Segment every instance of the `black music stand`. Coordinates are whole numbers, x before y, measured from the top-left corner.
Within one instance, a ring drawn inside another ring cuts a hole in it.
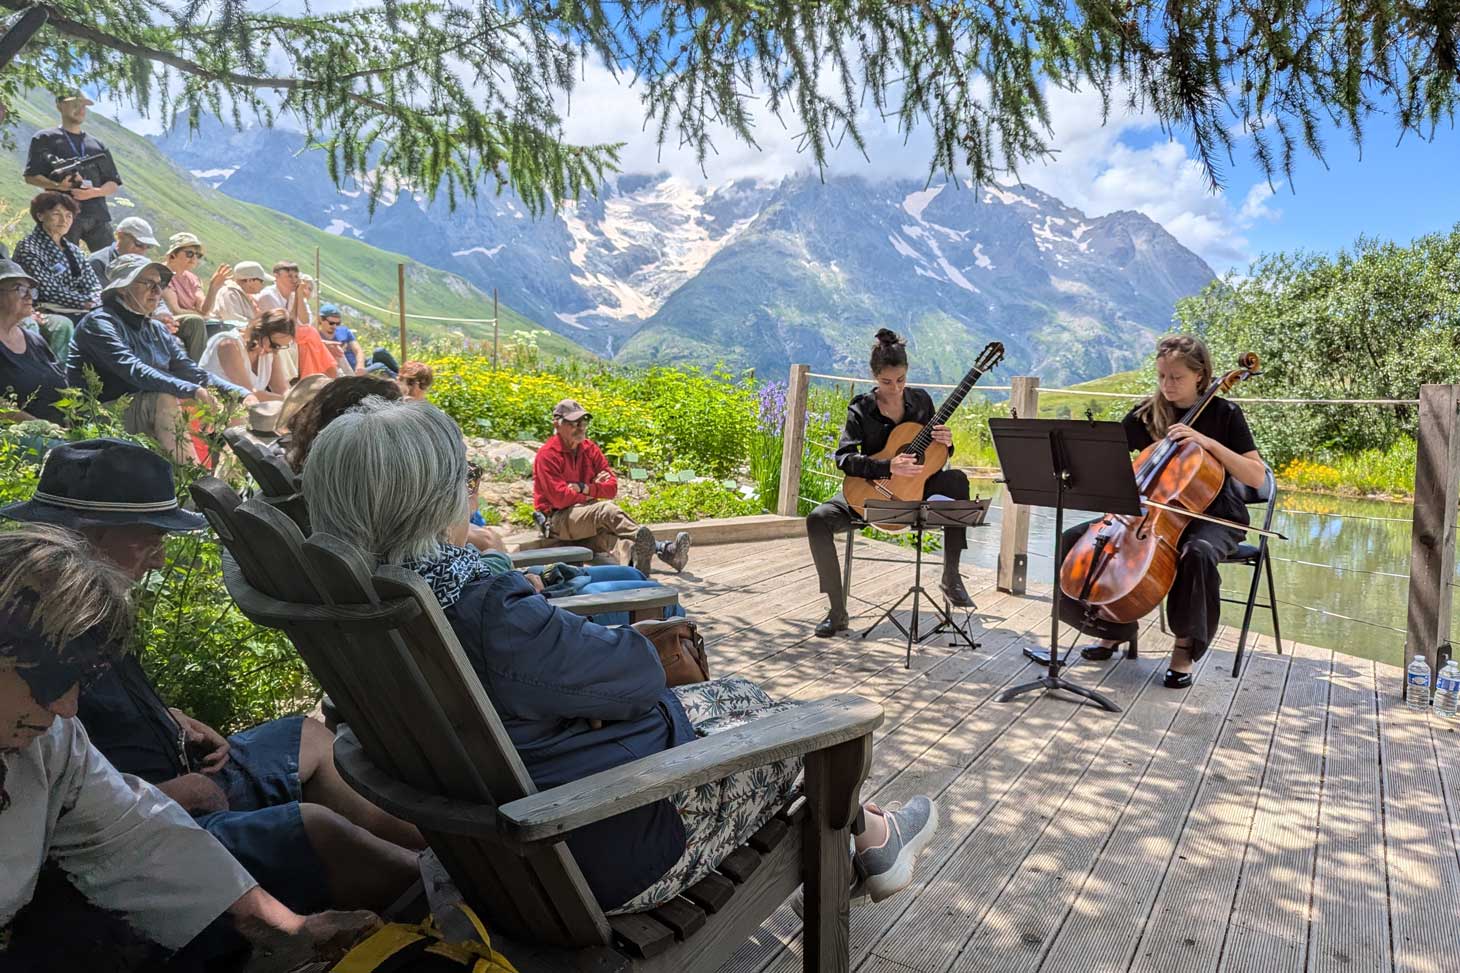
[[[1011,501],[1028,506],[1053,507],[1056,513],[1054,536],[1054,583],[1051,595],[1051,640],[1046,674],[1038,680],[1008,689],[997,698],[1004,703],[1032,690],[1062,690],[1092,701],[1110,712],[1120,712],[1120,707],[1104,695],[1061,678],[1060,671],[1067,663],[1061,658],[1059,648],[1059,569],[1063,562],[1062,539],[1065,507],[1133,516],[1142,515],[1141,499],[1132,472],[1128,442],[1121,423],[1069,420],[1013,419],[991,418],[989,425]]]
[[[946,632],[952,635],[950,646],[957,646],[960,640],[973,650],[980,646],[967,632],[967,622],[961,625],[952,618],[950,607],[945,598],[941,604],[928,593],[921,583],[923,533],[929,527],[977,527],[983,525],[989,502],[984,499],[968,500],[923,500],[919,501],[869,500],[865,505],[864,519],[870,524],[894,524],[910,526],[915,532],[915,581],[904,594],[860,634],[863,639],[886,619],[907,637],[905,668],[910,668],[912,645]],[[925,595],[939,619],[933,630],[920,634],[920,601]],[[905,627],[894,614],[909,596],[913,599],[910,627]]]

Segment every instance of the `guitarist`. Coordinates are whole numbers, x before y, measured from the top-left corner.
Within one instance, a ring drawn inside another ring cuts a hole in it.
[[[908,364],[905,340],[887,328],[879,329],[870,355],[870,370],[876,384],[874,390],[857,396],[849,404],[847,418],[834,461],[843,474],[879,480],[894,475],[920,475],[922,468],[914,454],[901,454],[889,461],[871,458],[884,448],[893,428],[904,422],[928,423],[937,411],[927,390],[906,387]],[[820,580],[820,590],[829,597],[829,613],[815,629],[816,636],[827,637],[848,629],[849,621],[836,547],[836,534],[852,529],[854,513],[840,493],[810,512],[807,521],[808,540]],[[940,587],[953,606],[973,607],[958,570],[959,557],[967,545],[966,528],[944,528],[944,570]],[[971,493],[965,473],[947,468],[932,475],[925,483],[924,496],[967,501]],[[933,429],[933,440],[952,448],[952,434],[948,426],[938,425]]]

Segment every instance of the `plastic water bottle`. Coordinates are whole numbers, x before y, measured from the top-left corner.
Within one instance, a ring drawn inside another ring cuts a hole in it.
[[[1416,710],[1425,710],[1429,708],[1430,696],[1431,670],[1423,654],[1416,654],[1407,671],[1405,698],[1408,708]]]
[[[1453,720],[1460,716],[1460,666],[1454,658],[1446,663],[1438,675],[1434,700],[1434,708],[1439,715]]]

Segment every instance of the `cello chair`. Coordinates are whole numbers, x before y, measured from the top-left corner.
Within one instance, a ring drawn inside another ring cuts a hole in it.
[[[1267,608],[1271,614],[1277,653],[1282,654],[1279,618],[1267,536],[1259,535],[1256,543],[1240,543],[1235,551],[1220,563],[1245,565],[1253,569],[1247,597],[1243,599],[1221,596],[1221,602],[1245,607],[1232,673],[1233,678],[1239,677],[1254,608]],[[1234,483],[1239,497],[1248,508],[1262,505],[1264,509],[1260,527],[1270,531],[1274,516],[1277,494],[1274,475],[1270,467],[1266,469],[1264,486],[1259,490],[1240,483]],[[1261,581],[1265,575],[1269,601],[1264,603],[1257,600]],[[1166,631],[1163,601],[1160,619],[1162,632]]]

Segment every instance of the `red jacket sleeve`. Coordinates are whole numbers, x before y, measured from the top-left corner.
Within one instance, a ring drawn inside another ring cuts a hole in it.
[[[569,486],[564,474],[565,458],[558,450],[540,449],[534,459],[534,483],[535,503],[538,508],[550,511],[560,510],[593,499]]]
[[[585,440],[580,449],[586,451],[585,459],[589,467],[590,474],[587,486],[591,497],[598,499],[614,499],[617,494],[617,481],[601,449],[594,443]],[[601,483],[593,482],[593,478],[603,471],[608,471],[608,477]]]

